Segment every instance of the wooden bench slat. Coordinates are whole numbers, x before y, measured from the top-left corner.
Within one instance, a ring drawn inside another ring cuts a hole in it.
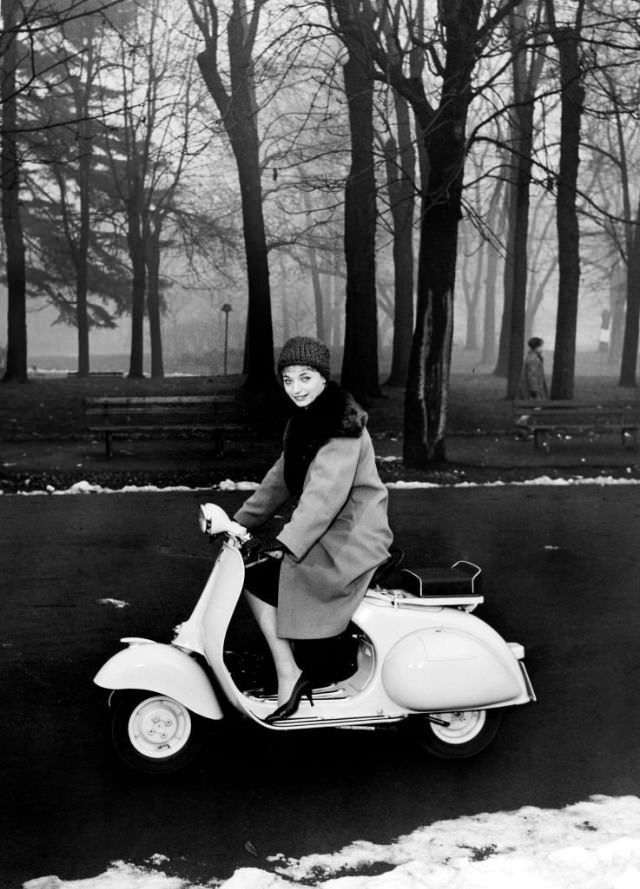
[[[87,397],[84,403],[88,406],[135,406],[145,404],[175,405],[188,404],[237,404],[237,399],[232,395],[212,395],[210,396],[160,396],[156,397],[146,396],[119,396]]]
[[[224,436],[248,431],[248,424],[237,422],[237,416],[243,412],[237,398],[229,393],[191,396],[110,396],[85,398],[84,405],[88,431],[93,434],[98,433],[104,434],[106,453],[109,458],[112,453],[112,435],[116,433],[189,432],[210,432],[214,437],[219,453],[222,453]]]
[[[169,425],[165,424],[159,424],[140,427],[124,424],[103,424],[99,426],[89,426],[88,431],[97,433],[106,431],[115,432],[128,432],[169,431],[208,431],[235,432],[246,431],[247,427],[242,426],[238,424],[217,424],[213,426],[210,424],[173,424]]]

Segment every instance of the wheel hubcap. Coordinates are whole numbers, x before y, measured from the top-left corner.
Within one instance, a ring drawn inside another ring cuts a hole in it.
[[[459,711],[448,713],[438,713],[436,717],[450,724],[446,726],[435,723],[430,724],[433,734],[440,740],[449,744],[465,744],[477,736],[485,725],[486,711]]]
[[[159,696],[145,699],[132,711],[128,725],[128,732],[132,746],[142,755],[154,758],[163,758],[174,755],[184,747],[191,735],[191,720],[188,710],[171,698]]]

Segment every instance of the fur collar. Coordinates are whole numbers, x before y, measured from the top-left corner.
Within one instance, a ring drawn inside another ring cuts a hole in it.
[[[351,394],[332,381],[328,381],[324,391],[306,408],[295,408],[287,426],[287,435],[292,431],[292,427],[305,428],[315,437],[319,436],[326,441],[333,437],[360,437],[367,423],[367,415]]]
[[[306,408],[295,408],[285,430],[284,443],[284,469],[285,481],[291,494],[297,497],[301,494],[307,470],[319,449],[332,438],[341,437],[357,438],[361,436],[366,425],[367,415],[350,393],[346,392],[335,382],[329,381],[321,394]]]

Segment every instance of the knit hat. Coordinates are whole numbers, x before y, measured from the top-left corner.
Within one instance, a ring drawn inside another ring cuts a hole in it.
[[[318,340],[310,337],[298,336],[289,339],[283,347],[277,365],[278,373],[281,374],[286,367],[295,365],[311,367],[316,370],[326,379],[330,379],[330,353],[328,347]]]

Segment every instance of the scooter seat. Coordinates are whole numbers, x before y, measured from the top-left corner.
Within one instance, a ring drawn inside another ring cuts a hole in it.
[[[481,595],[481,569],[473,563],[458,560],[453,566],[433,566],[417,569],[401,569],[402,589],[419,598],[466,597],[475,597]]]

